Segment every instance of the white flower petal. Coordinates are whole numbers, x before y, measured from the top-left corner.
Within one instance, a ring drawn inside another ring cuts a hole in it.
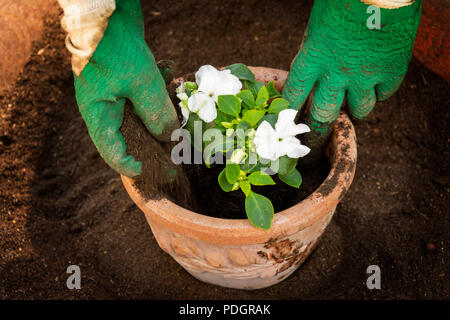
[[[205,93],[209,95],[213,95],[216,87],[218,86],[219,78],[219,71],[215,68],[214,67],[209,65],[205,65],[200,68],[195,74],[196,82],[198,85],[198,90]]]
[[[285,109],[279,113],[277,121],[275,125],[275,129],[280,137],[286,137],[293,136],[304,133],[309,132],[310,128],[305,124],[295,124],[294,120],[297,114],[297,111],[290,109]]]
[[[292,109],[284,109],[278,114],[278,118],[277,122],[284,123],[294,122],[295,118],[297,114],[297,111]]]
[[[214,101],[217,102],[218,96],[223,95],[234,95],[240,92],[242,88],[242,84],[240,80],[235,76],[231,74],[230,70],[219,71],[214,67],[209,65],[205,65],[200,68],[196,73],[196,81],[198,85],[198,90],[214,98]]]
[[[294,137],[290,137],[292,138],[284,138],[280,143],[280,148],[282,151],[283,155],[286,155],[291,158],[298,158],[306,156],[310,151],[310,148],[301,144],[299,140]]]
[[[288,157],[293,158],[298,158],[306,156],[311,150],[310,148],[304,145],[303,145],[300,144],[295,146],[287,153]]]
[[[204,121],[208,123],[213,121],[217,116],[217,111],[216,106],[214,100],[203,92],[199,92],[189,97],[188,102],[188,107],[190,111],[197,113],[200,118]]]
[[[223,95],[235,95],[241,91],[242,87],[242,82],[237,77],[233,75],[229,72],[224,72],[230,70],[219,71],[219,76],[217,80],[216,81],[216,86],[214,89],[214,97],[217,102],[217,100],[218,96]]]
[[[205,65],[201,67],[198,70],[195,75],[197,85],[201,86],[200,85],[200,83],[204,81],[206,77],[216,76],[218,72],[218,70],[217,69],[210,65]]]
[[[299,123],[301,124],[296,124],[295,128],[296,130],[294,135],[296,135],[306,133],[311,131],[311,130],[308,125],[304,124],[305,123]]]
[[[188,100],[188,107],[191,112],[198,112],[203,106],[203,105],[207,104],[210,99],[210,97],[205,94],[201,92],[199,92],[197,93],[192,95]]]
[[[310,132],[310,128],[305,124],[293,124],[291,125],[287,125],[282,128],[278,128],[277,133],[278,133],[280,137],[289,137],[294,136],[308,132]]]
[[[277,159],[278,147],[279,142],[278,140],[278,136],[275,131],[272,127],[267,121],[263,121],[259,126],[256,131],[254,141],[256,148],[256,153],[261,157],[266,159],[275,160]]]
[[[217,116],[217,111],[215,103],[213,99],[209,98],[208,103],[207,103],[199,110],[198,115],[201,119],[207,123],[209,123],[215,120]]]
[[[278,115],[278,117],[277,121],[275,125],[275,129],[280,136],[287,136],[290,134],[287,134],[292,128],[295,124],[294,121],[297,113],[298,112],[292,109],[286,109],[281,111]]]
[[[201,92],[202,92],[213,98],[216,102],[218,100],[215,98],[216,94],[216,88],[218,87],[217,82],[218,84],[218,78],[216,77],[207,77],[208,81],[202,81],[199,87],[198,91]]]

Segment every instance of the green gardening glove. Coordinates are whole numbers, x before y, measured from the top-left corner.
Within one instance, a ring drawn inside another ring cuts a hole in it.
[[[165,83],[158,69],[153,56],[144,39],[144,26],[141,6],[139,0],[116,0],[116,9],[109,20],[108,26],[91,59],[79,76],[75,76],[75,84],[76,96],[80,111],[93,141],[99,152],[108,165],[118,172],[126,176],[135,177],[141,173],[142,164],[134,159],[131,155],[127,155],[125,140],[119,130],[122,124],[126,99],[130,100],[134,106],[134,110],[151,134],[163,141],[169,141],[172,130],[179,126],[176,112],[166,90]]]
[[[316,0],[314,4],[301,50],[294,61],[284,89],[283,94],[293,107],[301,109],[313,88],[316,85],[306,120],[317,140],[323,140],[328,137],[337,118],[345,96],[347,96],[348,110],[353,117],[361,119],[367,116],[374,107],[376,102],[387,99],[398,89],[405,75],[411,56],[417,30],[419,24],[422,0],[417,0],[409,6],[396,9],[380,9],[380,28],[369,29],[368,24],[373,27],[375,22],[373,8],[359,0]]]

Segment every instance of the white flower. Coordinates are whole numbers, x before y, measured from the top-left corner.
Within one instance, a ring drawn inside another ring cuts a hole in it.
[[[235,76],[231,74],[231,71],[226,69],[222,71],[218,71],[217,69],[210,65],[204,65],[196,72],[195,76],[199,91],[203,92],[213,99],[216,104],[218,100],[218,96],[223,95],[235,95],[240,92],[242,88],[242,84],[240,80]]]
[[[303,157],[310,152],[310,148],[301,144],[301,142],[295,136],[299,134],[305,133],[310,131],[309,127],[305,124],[295,124],[294,120],[297,113],[295,110],[287,109],[280,112],[274,130],[272,127],[267,121],[263,121],[257,129],[255,135],[254,142],[256,146],[256,152],[260,157],[274,161],[281,157],[286,155],[291,158],[296,158]]]
[[[220,95],[236,95],[242,88],[242,83],[236,76],[232,75],[230,70],[219,71],[215,68],[209,65],[205,65],[198,70],[195,75],[197,83],[191,82],[182,82],[176,90],[177,96],[181,101],[179,104],[183,117],[182,127],[185,125],[189,117],[190,112],[195,112],[204,121],[208,123],[213,121],[217,116],[216,104]],[[192,96],[188,97],[188,92]]]
[[[217,111],[215,103],[213,99],[212,99],[206,94],[202,92],[198,92],[189,97],[187,103],[189,111],[196,113],[200,119],[207,123],[214,121],[217,116]]]

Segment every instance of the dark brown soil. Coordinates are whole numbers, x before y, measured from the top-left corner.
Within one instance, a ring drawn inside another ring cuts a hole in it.
[[[245,196],[240,190],[233,192],[226,193],[219,187],[217,179],[219,174],[225,165],[212,165],[211,168],[207,168],[203,165],[184,165],[184,169],[191,183],[192,195],[195,199],[194,206],[190,208],[196,212],[213,217],[231,219],[246,219],[245,204]],[[252,190],[269,198],[272,202],[276,213],[286,209],[296,204],[307,197],[318,188],[328,175],[330,166],[328,160],[324,157],[313,170],[302,170],[299,163],[298,168],[302,173],[302,177],[303,181],[301,187],[297,189],[286,185],[275,176],[272,177],[277,185],[261,187],[252,186]],[[179,204],[184,205],[178,201],[175,201]]]
[[[0,297],[4,299],[43,298],[49,299],[126,298],[254,299],[349,298],[365,299],[450,298],[449,263],[449,195],[450,191],[449,160],[449,84],[413,59],[404,83],[394,97],[378,105],[366,121],[356,124],[359,154],[355,179],[315,251],[299,270],[282,283],[264,290],[242,291],[221,288],[201,283],[193,278],[159,248],[142,214],[131,201],[121,184],[119,176],[105,165],[90,140],[75,103],[68,53],[64,48],[64,37],[55,12],[47,20],[44,38],[33,46],[34,55],[17,81],[15,88],[0,97]],[[247,64],[286,69],[295,55],[308,19],[312,1],[207,1],[159,1],[149,1],[144,4],[148,42],[157,59],[171,59],[178,63],[178,76],[194,70],[204,64],[222,66],[239,61]],[[72,264],[80,265],[82,273],[82,290],[72,291],[66,288],[66,268]],[[382,270],[382,290],[368,290],[365,284],[367,266],[377,264]]]

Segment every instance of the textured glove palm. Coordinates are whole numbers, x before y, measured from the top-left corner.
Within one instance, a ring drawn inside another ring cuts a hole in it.
[[[125,101],[129,99],[133,104],[135,112],[140,118],[151,133],[160,140],[169,140],[172,129],[178,126],[178,122],[176,112],[170,100],[165,87],[165,83],[157,67],[153,56],[144,39],[144,27],[142,11],[139,0],[116,0],[116,10],[110,18],[106,31],[89,62],[79,76],[75,76],[75,86],[77,102],[83,118],[87,125],[90,136],[101,155],[108,165],[121,174],[131,177],[137,177],[141,172],[142,168],[141,162],[136,161],[131,155],[127,155],[125,140],[119,130],[122,125]]]

